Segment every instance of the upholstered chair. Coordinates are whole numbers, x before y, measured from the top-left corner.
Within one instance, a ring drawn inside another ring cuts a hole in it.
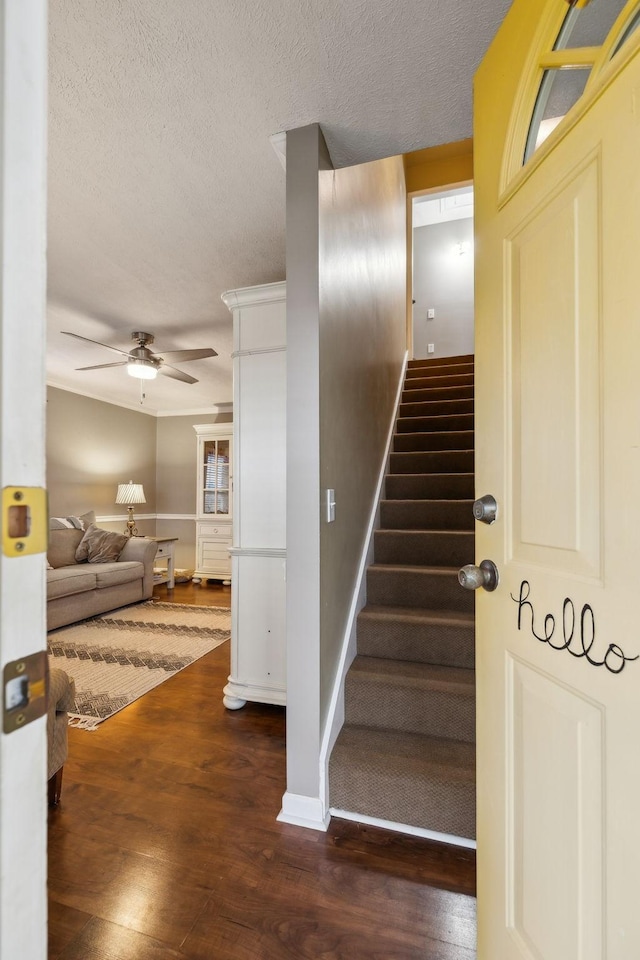
[[[47,727],[48,743],[48,801],[50,806],[56,806],[59,802],[61,793],[63,768],[68,752],[68,738],[67,734],[68,720],[67,712],[73,708],[75,695],[75,684],[64,671],[58,668],[51,668],[49,678],[49,697]]]

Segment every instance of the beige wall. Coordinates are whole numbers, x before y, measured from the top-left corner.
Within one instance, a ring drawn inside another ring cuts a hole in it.
[[[320,487],[335,489],[336,522],[320,524],[321,660],[321,726],[325,720],[342,647],[347,619],[396,399],[398,383],[406,349],[406,195],[402,157],[319,173],[320,347]]]
[[[156,514],[156,419],[148,415],[51,387],[47,394],[47,482],[50,514],[54,516],[72,515],[94,510],[97,516],[122,516],[126,521],[127,509],[115,504],[117,484],[130,480],[143,483],[146,500],[135,512],[141,514]],[[154,535],[155,520],[138,522],[139,532]],[[116,529],[123,524],[105,522],[104,527]]]
[[[197,472],[197,436],[194,430],[194,424],[231,422],[232,414],[161,417],[157,419],[156,502],[158,516],[157,535],[179,537],[176,547],[176,568],[194,569],[195,564],[195,527]]]
[[[176,548],[176,568],[191,568],[195,567],[195,524],[197,469],[196,460],[197,449],[194,423],[231,422],[232,414],[179,416],[159,418],[54,388],[49,388],[47,410],[47,480],[50,514],[54,516],[74,515],[93,509],[98,517],[122,516],[122,520],[100,520],[106,529],[120,529],[126,520],[126,509],[115,504],[117,483],[131,479],[143,483],[147,502],[135,510],[135,515],[154,514],[154,519],[136,521],[140,534],[178,537]]]

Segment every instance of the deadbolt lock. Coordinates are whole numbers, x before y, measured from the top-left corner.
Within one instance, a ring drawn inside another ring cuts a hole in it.
[[[486,495],[474,501],[473,508],[473,515],[476,520],[487,524],[491,524],[496,520],[498,507],[495,498],[491,495]]]

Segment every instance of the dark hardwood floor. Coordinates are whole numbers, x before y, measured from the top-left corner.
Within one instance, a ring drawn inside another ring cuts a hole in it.
[[[334,819],[326,834],[276,822],[285,783],[285,709],[253,703],[233,713],[222,706],[222,691],[229,669],[229,644],[224,644],[101,725],[95,733],[70,729],[70,755],[65,767],[61,806],[49,814],[49,960],[314,960],[410,960],[472,960],[475,956],[475,858],[472,852]],[[154,590],[158,599],[221,606],[230,605],[230,587],[192,584]]]

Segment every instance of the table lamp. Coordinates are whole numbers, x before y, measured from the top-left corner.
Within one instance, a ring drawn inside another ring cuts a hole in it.
[[[128,518],[125,532],[129,537],[133,536],[137,536],[138,532],[135,522],[133,510],[133,505],[146,502],[142,484],[130,481],[118,485],[116,504],[126,504],[128,511]]]

